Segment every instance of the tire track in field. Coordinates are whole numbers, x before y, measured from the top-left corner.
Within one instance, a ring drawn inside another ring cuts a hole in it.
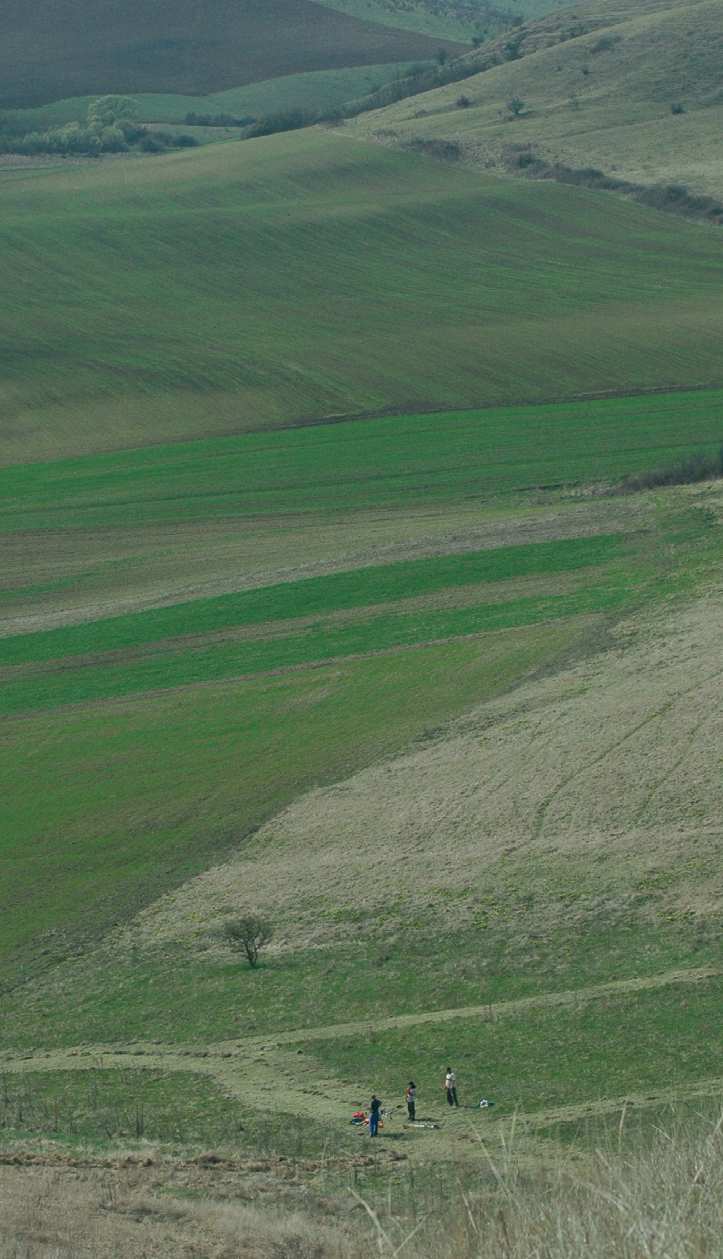
[[[531,837],[534,842],[541,837],[550,807],[561,794],[572,784],[603,762],[622,747],[648,725],[666,715],[680,702],[696,691],[702,689],[721,676],[721,670],[717,670],[679,692],[639,721],[623,734],[586,762],[561,779],[542,801],[535,812],[532,823]]]

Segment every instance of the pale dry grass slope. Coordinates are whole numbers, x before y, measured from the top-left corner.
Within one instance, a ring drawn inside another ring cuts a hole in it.
[[[720,70],[723,63],[723,5],[720,0],[638,0],[624,5],[586,2],[522,27],[518,56],[506,60],[507,37],[497,42],[492,53],[482,49],[465,60],[486,67],[475,76],[360,117],[350,125],[354,131],[396,143],[448,140],[461,145],[463,161],[489,170],[510,170],[514,147],[530,145],[543,160],[577,168],[593,167],[636,184],[685,183],[696,193],[723,195],[723,101]],[[520,117],[512,119],[507,103],[516,97],[525,103]],[[468,99],[469,107],[459,108],[460,95]],[[672,114],[674,104],[685,112]]]
[[[274,950],[335,941],[349,932],[343,909],[380,916],[392,932],[396,903],[405,919],[433,906],[441,924],[454,928],[514,865],[523,891],[549,892],[548,910],[537,907],[542,929],[560,914],[556,883],[562,869],[568,882],[580,877],[580,900],[565,912],[584,912],[597,897],[624,904],[635,888],[653,880],[659,910],[705,917],[719,913],[723,902],[719,760],[723,722],[720,698],[723,663],[720,652],[721,598],[713,589],[690,604],[663,607],[620,622],[605,649],[551,675],[530,680],[504,696],[484,704],[422,744],[328,788],[311,791],[271,821],[228,862],[208,871],[145,911],[131,926],[129,938],[159,941],[208,936],[234,903],[252,903],[279,924]],[[721,493],[713,486],[689,492],[712,506]]]

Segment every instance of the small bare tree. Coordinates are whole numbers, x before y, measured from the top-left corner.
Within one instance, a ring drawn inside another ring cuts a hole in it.
[[[273,928],[267,920],[253,913],[245,913],[238,917],[229,920],[224,924],[223,933],[230,946],[244,954],[252,968],[257,967],[259,950],[271,941],[273,934]]]

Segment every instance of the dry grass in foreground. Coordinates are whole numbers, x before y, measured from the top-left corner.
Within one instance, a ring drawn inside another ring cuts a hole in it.
[[[0,1228],[0,1254],[3,1259],[136,1259],[170,1255],[185,1259],[362,1259],[373,1256],[417,1255],[422,1259],[654,1259],[713,1259],[721,1254],[723,1115],[715,1123],[700,1117],[695,1126],[656,1128],[650,1145],[640,1153],[624,1154],[616,1132],[589,1159],[575,1157],[536,1174],[519,1168],[513,1150],[486,1162],[478,1184],[459,1181],[451,1169],[449,1179],[405,1199],[404,1212],[396,1213],[393,1196],[380,1189],[379,1199],[353,1191],[312,1201],[312,1193],[304,1189],[294,1203],[279,1183],[280,1204],[270,1183],[256,1184],[256,1200],[250,1203],[251,1185],[242,1175],[235,1187],[223,1184],[224,1201],[214,1195],[223,1187],[207,1179],[205,1196],[177,1197],[179,1182],[163,1184],[162,1163],[148,1171],[138,1162],[127,1168],[54,1170],[5,1167],[0,1178],[4,1206]]]

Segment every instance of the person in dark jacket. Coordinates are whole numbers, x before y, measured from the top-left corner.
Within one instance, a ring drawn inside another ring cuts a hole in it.
[[[369,1126],[369,1134],[371,1138],[377,1136],[380,1116],[381,1100],[373,1093],[370,1105]]]
[[[414,1082],[410,1081],[405,1091],[405,1098],[407,1106],[409,1121],[415,1121],[416,1093],[416,1086]]]

